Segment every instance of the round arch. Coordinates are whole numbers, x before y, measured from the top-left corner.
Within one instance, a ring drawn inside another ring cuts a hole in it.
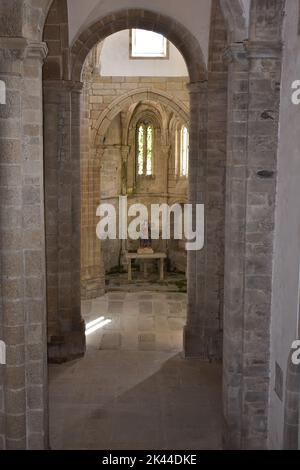
[[[250,12],[250,2],[246,2],[242,0],[220,0],[220,3],[225,20],[227,24],[228,30],[230,36],[230,40],[234,42],[244,41],[244,40],[248,39],[248,28]]]
[[[89,52],[95,45],[114,33],[127,29],[137,28],[149,30],[162,34],[180,51],[186,63],[188,69],[191,82],[205,81],[207,77],[207,70],[201,48],[198,41],[188,29],[172,18],[152,11],[141,9],[126,9],[114,13],[104,17],[93,24],[78,37],[71,48],[71,58],[72,62],[71,75],[71,80],[76,81],[80,81],[84,62]]]
[[[99,20],[82,33],[73,44],[72,51],[75,57],[79,51],[82,55],[80,60],[82,68],[84,60],[84,54],[88,52],[97,42],[103,40],[107,36],[121,30],[136,27],[140,27],[154,29],[155,31],[164,33],[169,40],[181,51],[186,60],[190,59],[193,61],[198,53],[197,61],[201,69],[204,63],[202,53],[197,40],[187,29],[171,18],[147,10],[137,9],[129,9],[114,13]],[[232,35],[232,40],[237,41],[247,39],[248,33],[248,17],[249,11],[245,10],[248,3],[242,0],[220,0],[220,4],[230,32]],[[47,16],[54,0],[40,0],[38,6],[35,0],[27,0],[28,6],[37,19],[36,24],[36,29],[32,32],[36,40],[41,40]],[[192,50],[188,51],[189,46],[196,46],[196,50]],[[191,81],[198,81],[199,77],[193,80],[194,72],[191,75]]]

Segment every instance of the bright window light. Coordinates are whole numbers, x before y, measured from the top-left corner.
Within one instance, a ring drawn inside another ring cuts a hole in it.
[[[180,176],[187,177],[188,175],[189,155],[189,134],[188,130],[184,125],[181,130],[181,145],[180,166]]]
[[[133,29],[131,36],[131,57],[136,58],[167,58],[167,39],[160,34],[149,31],[138,29]]]
[[[93,333],[97,331],[107,325],[111,323],[112,321],[111,319],[107,319],[99,322],[88,328],[86,328],[86,336],[88,336]]]
[[[86,324],[86,330],[87,330],[97,324],[103,321],[105,319],[102,315],[102,317],[100,317]]]

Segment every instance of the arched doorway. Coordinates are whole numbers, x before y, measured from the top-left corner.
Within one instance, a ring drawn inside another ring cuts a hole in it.
[[[59,164],[59,178],[63,178],[59,184],[60,191],[69,190],[67,201],[70,205],[71,221],[67,215],[65,206],[62,212],[65,226],[69,223],[69,228],[79,221],[80,203],[77,186],[80,166],[83,171],[82,160],[85,142],[80,127],[82,116],[80,109],[80,93],[83,64],[90,50],[108,35],[126,28],[147,28],[163,34],[175,44],[184,56],[188,67],[191,82],[188,87],[190,95],[190,119],[184,109],[162,92],[159,97],[149,90],[143,90],[143,99],[149,100],[158,99],[178,114],[183,124],[189,123],[190,137],[189,189],[188,202],[194,204],[204,203],[206,198],[207,140],[207,120],[208,96],[206,70],[199,44],[185,29],[171,19],[145,11],[128,10],[103,19],[92,27],[76,41],[71,50],[71,63],[61,71],[63,76],[66,70],[71,70],[68,80],[61,81],[48,77],[44,83],[47,97],[45,105],[50,112],[48,118],[51,126],[56,120],[50,118],[53,101],[59,110],[60,116],[59,122],[63,129],[67,123],[69,132],[60,142],[62,159]],[[52,360],[57,361],[75,358],[83,353],[84,345],[81,339],[84,332],[79,309],[80,304],[78,284],[80,277],[77,258],[79,238],[78,225],[75,233],[65,229],[56,239],[59,248],[68,241],[68,246],[71,251],[72,263],[66,266],[63,259],[57,256],[58,266],[62,265],[63,275],[58,274],[57,297],[60,303],[60,279],[71,281],[71,304],[65,306],[62,301],[64,318],[59,314],[57,323],[53,322],[53,327],[58,329],[58,334],[54,333],[50,341],[49,351]],[[221,356],[220,323],[218,318],[213,340],[205,335],[213,329],[205,330],[205,321],[200,327],[201,315],[204,311],[205,298],[205,271],[207,267],[203,251],[189,254],[188,267],[188,324],[185,330],[185,352],[187,356],[200,356],[204,359]],[[99,202],[97,198],[100,159],[96,152],[84,170],[89,177],[83,180],[83,189],[89,192],[88,202],[92,214],[89,227],[91,237],[86,238],[84,269],[85,284],[92,297],[99,294],[104,286],[99,268],[100,264],[95,254],[95,210]],[[123,105],[139,97],[130,92],[118,102],[111,104],[106,112],[98,118],[99,127],[95,132],[96,141],[101,143],[101,137]],[[220,177],[222,184],[211,192],[210,207],[215,210],[214,199],[214,191],[224,193],[224,177]],[[217,308],[217,315],[220,315],[219,302],[216,292],[220,292],[220,283],[217,281],[212,308]],[[51,142],[45,140],[47,155],[51,156]],[[46,75],[51,68],[52,57],[45,64]],[[222,253],[222,230],[219,230],[220,249]],[[215,283],[215,264],[211,274],[211,280]],[[222,277],[222,258],[220,263],[218,276]],[[79,145],[80,131],[83,147]],[[212,218],[216,217],[212,210]],[[217,209],[222,211],[222,205]]]
[[[54,255],[54,261],[48,262],[55,285],[51,286],[53,292],[50,293],[48,284],[48,310],[53,297],[53,341],[50,340],[50,352],[53,348],[53,358],[59,360],[69,357],[75,357],[83,352],[84,344],[79,339],[83,332],[83,326],[80,316],[80,268],[77,254],[80,250],[80,198],[76,187],[80,178],[80,96],[82,67],[90,50],[108,35],[126,28],[139,28],[150,29],[163,34],[175,45],[182,54],[188,67],[191,82],[189,86],[190,98],[190,151],[189,202],[201,204],[205,202],[205,167],[207,146],[206,137],[207,90],[206,67],[200,47],[196,39],[182,26],[170,18],[143,10],[124,10],[104,18],[93,25],[75,41],[71,49],[70,60],[61,60],[62,66],[57,68],[57,59],[49,56],[44,67],[44,80],[45,100],[45,107],[49,107],[49,113],[45,114],[51,117],[51,106],[59,110],[61,129],[56,129],[56,135],[63,134],[58,143],[60,147],[61,159],[56,169],[51,168],[53,151],[53,140],[45,139],[46,181],[47,186],[47,164],[49,160],[52,190],[57,184],[62,192],[57,191],[53,198],[66,192],[65,202],[69,205],[69,217],[66,204],[60,211],[58,202],[50,201],[48,232],[52,245],[48,260]],[[188,279],[197,280],[197,285],[192,281],[188,283],[189,312],[185,343],[188,355],[196,355],[199,347],[191,337],[195,338],[195,326],[199,324],[199,312],[203,311],[204,299],[204,282],[199,282],[205,278],[204,255],[203,250],[188,257]],[[92,292],[100,291],[103,281],[99,272],[99,261],[94,256],[94,242],[91,236],[85,250],[86,256],[84,264],[86,283],[90,283]],[[94,207],[93,192],[97,185],[96,181],[90,181],[88,190],[91,195],[89,204]],[[60,291],[66,288],[70,291],[69,301],[61,300]],[[62,214],[64,230],[61,235],[56,229],[60,216]],[[98,163],[97,156],[91,164],[96,172]],[[58,255],[59,251],[65,253],[66,261]],[[92,220],[90,230],[95,232],[94,222]],[[63,312],[63,322],[61,313],[57,322],[57,311]],[[104,118],[104,123],[109,121],[109,115]],[[47,22],[44,38],[47,39]],[[70,343],[70,353],[65,345]],[[55,234],[51,233],[51,221]],[[52,207],[57,204],[58,210]],[[62,273],[59,267],[62,262]],[[53,128],[53,120],[49,121]],[[204,345],[204,351],[209,347]],[[60,131],[67,127],[67,131]]]

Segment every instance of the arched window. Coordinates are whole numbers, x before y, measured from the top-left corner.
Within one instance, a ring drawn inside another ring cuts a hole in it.
[[[176,129],[175,136],[175,172],[177,177],[183,177],[183,178],[188,176],[189,164],[189,133],[188,128],[184,125],[179,124]]]
[[[153,174],[154,143],[154,128],[152,124],[148,122],[140,122],[137,127],[137,176],[152,176]]]
[[[189,157],[189,134],[188,130],[186,126],[182,126],[181,130],[180,141],[180,176],[185,177],[189,176],[188,175]]]

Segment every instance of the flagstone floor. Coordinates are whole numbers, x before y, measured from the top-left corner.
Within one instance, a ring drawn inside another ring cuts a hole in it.
[[[182,334],[186,316],[186,295],[179,293],[131,292],[112,292],[99,299],[83,302],[82,309],[87,326],[87,352],[84,358],[64,365],[50,365],[49,370],[50,392],[50,441],[52,449],[149,450],[172,450],[221,449],[221,369],[219,365],[184,359],[182,355]]]

